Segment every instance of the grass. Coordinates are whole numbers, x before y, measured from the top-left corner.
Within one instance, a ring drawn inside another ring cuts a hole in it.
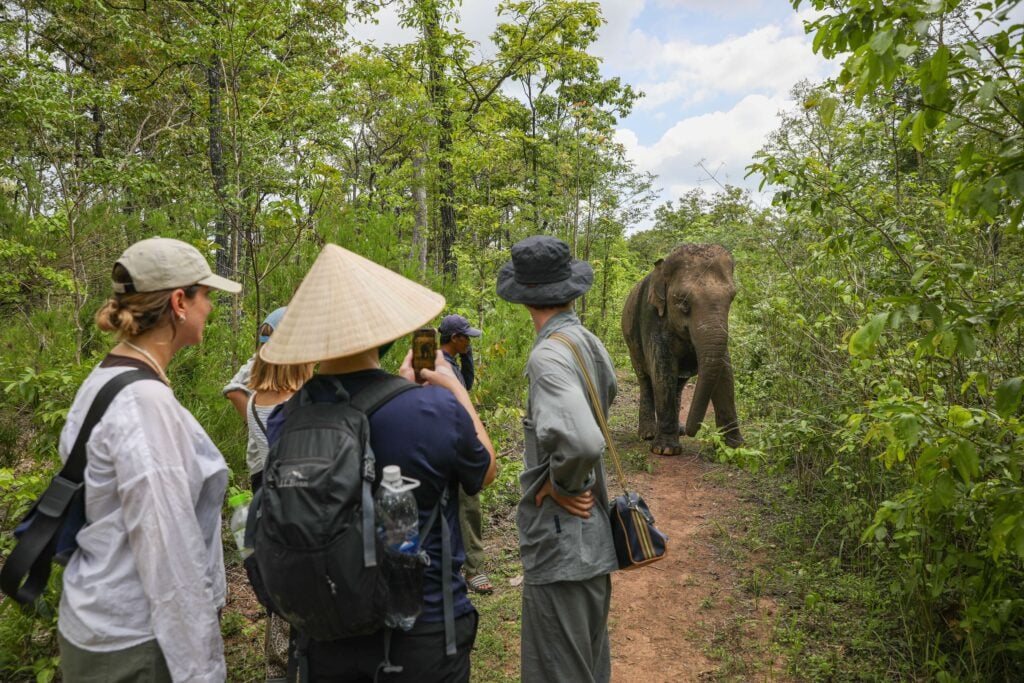
[[[766,648],[778,657],[777,672],[788,680],[837,682],[915,680],[899,627],[899,612],[888,591],[870,573],[856,567],[840,565],[815,520],[827,519],[827,513],[814,514],[814,505],[828,505],[828,501],[815,503],[799,501],[780,492],[782,483],[768,473],[730,477],[731,484],[739,487],[748,506],[714,529],[715,551],[749,566],[740,588],[754,602],[756,612],[771,608],[774,614],[766,639],[749,638],[738,616],[730,628],[714,633],[706,651],[722,665],[715,675],[718,680],[766,680],[776,672],[747,670],[745,662],[764,662]]]
[[[473,595],[472,599],[480,615],[480,619],[472,662],[471,682],[476,683],[511,683],[519,680],[519,653],[521,590],[519,586],[512,585],[513,581],[522,576],[522,569],[519,559],[517,546],[511,547],[506,546],[490,556],[488,563],[488,574],[495,586],[495,592],[490,595]]]

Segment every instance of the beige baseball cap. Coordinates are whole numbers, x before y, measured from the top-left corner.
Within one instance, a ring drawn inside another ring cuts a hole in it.
[[[127,248],[116,262],[126,269],[131,278],[131,284],[113,282],[113,288],[116,293],[144,293],[200,285],[234,294],[241,291],[241,284],[214,274],[205,258],[196,247],[179,240],[169,238],[153,237],[136,242]]]

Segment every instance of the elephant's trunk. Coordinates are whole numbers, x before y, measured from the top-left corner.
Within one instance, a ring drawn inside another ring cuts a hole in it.
[[[723,368],[728,358],[728,332],[727,323],[716,323],[704,324],[702,329],[691,330],[691,337],[697,353],[698,363],[698,378],[685,426],[685,434],[692,437],[697,434],[704,418],[710,401],[720,380],[723,380]]]

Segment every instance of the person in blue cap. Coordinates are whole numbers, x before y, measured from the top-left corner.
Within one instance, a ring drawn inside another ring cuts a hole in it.
[[[246,459],[251,489],[254,493],[262,486],[264,464],[269,450],[266,425],[270,414],[277,405],[285,401],[313,375],[314,364],[270,365],[254,354],[223,389],[224,394],[241,414],[247,425],[247,440]],[[266,681],[284,681],[286,677],[289,639],[288,624],[275,614],[269,614],[264,641]],[[268,314],[258,329],[258,340],[260,345],[267,343],[284,316],[287,307],[280,307]]]
[[[460,488],[459,497],[460,527],[466,558],[463,568],[468,587],[471,591],[482,594],[490,594],[495,590],[487,575],[482,570],[485,558],[482,536],[482,511],[478,494],[471,496]],[[440,348],[456,376],[467,390],[472,388],[475,375],[471,344],[471,339],[482,336],[482,331],[471,326],[466,318],[457,314],[451,314],[444,317],[439,326]]]
[[[228,383],[222,388],[222,393],[232,404],[243,420],[247,419],[247,412],[250,394],[253,392],[248,387],[251,377],[252,369],[255,358],[255,353],[239,369]],[[267,315],[258,329],[258,340],[260,345],[265,344],[282,319],[287,307],[279,307]]]

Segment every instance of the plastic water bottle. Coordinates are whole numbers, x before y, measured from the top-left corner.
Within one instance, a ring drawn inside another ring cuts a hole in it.
[[[233,509],[229,524],[230,529],[242,558],[244,560],[253,552],[253,548],[245,546],[245,533],[251,496],[250,492],[244,491],[235,495],[228,499],[228,503]]]
[[[385,621],[388,627],[410,630],[422,608],[422,595],[411,589],[415,582],[402,579],[411,572],[420,572],[418,553],[418,507],[412,490],[419,486],[419,481],[402,476],[399,466],[384,466],[382,481],[375,497],[375,506],[377,533],[386,547],[404,556],[396,558],[396,565],[389,588],[390,597]]]

